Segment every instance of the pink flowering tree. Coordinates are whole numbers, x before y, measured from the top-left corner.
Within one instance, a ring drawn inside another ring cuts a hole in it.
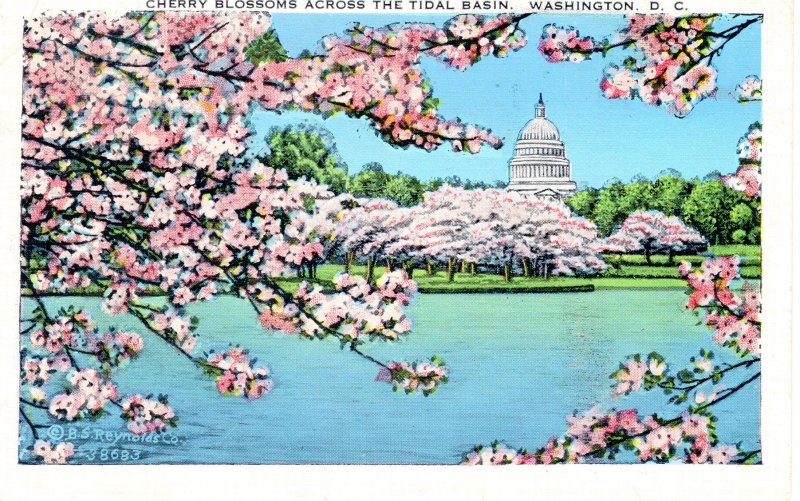
[[[658,211],[641,211],[629,215],[619,228],[600,244],[598,250],[614,253],[643,253],[647,262],[651,264],[651,255],[656,254],[668,254],[670,264],[677,253],[695,253],[704,251],[707,247],[707,241],[698,231],[690,227],[674,216],[668,216]]]
[[[426,362],[381,362],[363,351],[366,340],[395,340],[409,332],[411,324],[404,311],[417,287],[401,270],[384,275],[376,284],[344,273],[336,278],[334,293],[303,283],[295,293],[285,290],[273,278],[317,264],[325,256],[324,227],[306,219],[310,201],[328,198],[327,188],[308,181],[289,181],[285,172],[255,162],[245,147],[252,133],[247,116],[256,106],[271,110],[298,109],[329,116],[338,112],[366,120],[390,144],[433,149],[448,142],[455,151],[477,152],[483,144],[498,148],[502,142],[487,129],[442,118],[419,62],[425,55],[461,70],[489,55],[503,56],[525,44],[517,16],[458,16],[442,26],[412,24],[374,29],[356,25],[343,36],[325,38],[321,52],[292,59],[281,49],[267,14],[134,12],[117,18],[99,12],[63,13],[27,19],[23,36],[21,286],[35,306],[22,318],[19,417],[33,441],[25,449],[28,460],[62,464],[75,454],[73,443],[44,441],[37,431],[51,422],[91,419],[110,413],[119,415],[131,433],[142,434],[177,425],[179,414],[164,395],[122,394],[113,377],[152,341],[165,343],[179,357],[215,379],[218,392],[257,400],[272,388],[269,370],[255,362],[245,348],[233,347],[222,353],[196,353],[198,319],[188,316],[185,306],[224,294],[240,295],[267,332],[278,330],[313,339],[334,338],[351,352],[381,367],[380,377],[397,388],[429,394],[447,380],[447,370],[437,356]],[[71,306],[55,310],[42,296],[47,293],[67,294],[79,289],[101,294],[106,315],[130,315],[140,322],[139,332],[98,328],[88,312]],[[147,292],[164,293],[164,301],[148,301]]]
[[[698,270],[683,262],[678,270],[690,289],[687,307],[704,317],[705,324],[713,331],[712,339],[720,349],[733,351],[739,356],[738,361],[731,363],[716,362],[713,348],[703,348],[685,364],[669,361],[656,352],[632,355],[612,373],[612,395],[622,398],[634,392],[662,392],[675,412],[642,414],[638,409],[606,410],[595,408],[568,416],[566,431],[537,449],[517,449],[496,441],[488,446],[478,446],[465,453],[462,464],[504,465],[509,464],[546,464],[619,461],[627,462],[750,463],[760,462],[761,450],[745,450],[739,445],[720,442],[717,429],[721,425],[714,413],[716,404],[734,398],[760,378],[761,297],[758,287],[746,283],[734,290],[734,281],[738,276],[739,257],[720,257],[706,260]]]
[[[395,212],[400,209],[396,203],[387,199],[366,199],[356,202],[360,204],[345,213],[334,229],[335,233],[342,236],[341,241],[340,252],[344,254],[345,262],[345,269],[349,269],[353,262],[363,262],[365,266],[365,279],[369,282],[373,281],[375,268],[377,261],[383,254],[383,249],[391,230],[389,221],[396,217]]]
[[[376,211],[370,219],[363,210],[353,210],[342,221],[344,228],[338,231],[347,234],[345,246],[351,245],[372,256],[366,260],[382,258],[387,260],[387,270],[393,269],[393,262],[404,263],[404,270],[412,270],[418,263],[426,263],[430,274],[432,265],[440,264],[445,268],[448,281],[454,281],[459,261],[464,272],[467,263],[497,270],[509,281],[515,269],[521,269],[525,276],[578,275],[593,275],[606,269],[602,259],[594,249],[598,235],[594,224],[583,218],[576,217],[564,203],[547,202],[500,190],[467,190],[446,185],[426,194],[424,201],[418,206],[404,210],[394,209],[384,213]]]
[[[297,211],[293,213],[285,231],[286,239],[281,239],[279,244],[285,246],[287,253],[291,253],[292,257],[290,261],[296,269],[299,277],[307,277],[313,280],[317,278],[317,268],[319,264],[330,260],[339,254],[342,246],[347,236],[340,228],[340,221],[345,218],[350,211],[359,205],[353,195],[343,194],[335,196],[330,192],[321,193],[319,198],[306,200],[307,210]]]
[[[627,57],[606,67],[600,82],[600,88],[606,98],[636,100],[655,106],[663,106],[675,117],[684,117],[701,101],[715,95],[717,91],[717,71],[713,64],[714,59],[722,52],[725,46],[750,27],[763,21],[762,15],[734,15],[730,21],[716,14],[691,14],[683,16],[634,14],[625,17],[628,24],[617,33],[604,39],[582,36],[577,29],[550,24],[544,26],[538,48],[546,60],[553,63],[566,62],[579,63],[596,55],[606,56],[615,49],[625,50]],[[741,84],[738,100],[750,101],[760,97],[760,82],[752,79]]]

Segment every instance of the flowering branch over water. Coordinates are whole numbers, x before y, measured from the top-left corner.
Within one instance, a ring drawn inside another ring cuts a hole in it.
[[[439,386],[448,382],[448,371],[443,360],[439,356],[434,356],[428,361],[419,361],[414,363],[402,362],[391,362],[381,369],[376,377],[376,381],[383,381],[392,385],[394,390],[409,393],[419,390],[426,396],[434,393]]]
[[[763,21],[763,15],[742,15],[733,17],[741,21],[719,31],[720,16],[711,14],[695,14],[677,17],[659,14],[651,15],[638,14],[627,16],[627,25],[612,37],[602,40],[580,36],[578,29],[550,24],[544,26],[538,49],[547,61],[580,63],[595,54],[605,56],[614,48],[633,49],[633,54],[620,63],[607,66],[599,87],[608,99],[637,99],[654,106],[665,106],[668,112],[679,118],[685,117],[699,102],[716,94],[717,70],[712,64],[715,57],[720,54],[726,45],[750,27]],[[741,85],[740,100],[750,101],[756,99],[756,87],[760,99],[760,82],[746,81]]]
[[[90,325],[87,312],[70,310],[51,316],[41,296],[84,289],[102,294],[104,314],[135,316],[148,334],[169,346],[180,357],[215,378],[218,392],[255,400],[272,388],[267,367],[254,365],[244,349],[233,348],[222,354],[195,355],[198,320],[187,314],[187,306],[232,291],[248,301],[265,330],[292,332],[308,338],[334,337],[351,352],[383,368],[409,365],[405,388],[417,387],[427,394],[446,380],[446,369],[434,362],[433,374],[423,364],[383,363],[363,351],[366,341],[394,341],[410,332],[411,323],[405,312],[417,285],[402,271],[386,274],[376,283],[346,274],[337,277],[335,291],[314,290],[306,283],[294,294],[280,287],[273,278],[322,261],[324,249],[319,240],[298,238],[296,219],[305,221],[316,201],[331,197],[326,187],[302,180],[289,180],[285,172],[253,161],[245,150],[252,133],[248,117],[255,105],[270,110],[300,109],[326,116],[339,112],[366,119],[389,144],[432,150],[448,142],[457,151],[477,152],[484,144],[497,148],[502,142],[487,129],[442,118],[420,63],[424,55],[461,70],[491,55],[501,57],[525,44],[518,24],[524,16],[457,16],[442,27],[417,23],[372,29],[358,25],[343,36],[324,39],[321,53],[289,58],[270,26],[269,15],[257,13],[132,13],[116,18],[99,12],[73,13],[61,12],[26,20],[23,39],[21,286],[38,305],[22,332],[20,419],[35,439],[42,419],[76,420],[100,417],[109,402],[120,408],[128,428],[146,434],[178,423],[165,397],[119,395],[113,382],[114,373],[146,349],[144,335],[115,329],[100,334]],[[31,459],[58,463],[72,455],[71,446],[39,443]],[[166,304],[155,304],[142,298],[152,292],[165,292]],[[66,391],[49,398],[48,390],[66,382]]]
[[[665,359],[657,353],[633,355],[609,376],[615,381],[613,395],[620,396],[636,391],[660,390],[670,396],[667,402],[677,405],[689,403],[680,414],[669,419],[654,414],[643,417],[636,408],[605,413],[595,408],[581,414],[576,413],[567,418],[568,428],[563,437],[554,437],[537,450],[515,449],[496,441],[489,446],[478,446],[464,455],[462,464],[549,464],[628,460],[627,453],[640,462],[737,463],[752,463],[760,461],[760,450],[746,451],[738,445],[720,444],[717,433],[717,418],[712,411],[714,406],[730,398],[759,379],[762,372],[747,369],[760,368],[760,292],[746,283],[738,293],[730,289],[731,281],[738,277],[738,257],[707,258],[698,271],[692,272],[688,263],[682,263],[680,270],[689,287],[688,309],[705,313],[706,324],[715,330],[713,338],[717,343],[736,352],[743,360],[733,364],[715,364],[713,351],[701,349],[698,357],[690,358],[691,366],[674,373]],[[738,380],[728,388],[720,382],[738,376]]]

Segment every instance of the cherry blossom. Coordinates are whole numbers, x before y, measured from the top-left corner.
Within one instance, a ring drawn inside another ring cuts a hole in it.
[[[627,25],[614,35],[603,40],[580,36],[578,29],[550,24],[544,26],[539,45],[539,52],[551,63],[566,62],[580,63],[596,53],[606,56],[609,51],[617,48],[630,49],[634,53],[619,64],[613,63],[607,66],[600,81],[600,89],[605,97],[611,99],[637,99],[654,106],[664,106],[670,114],[680,118],[685,117],[700,101],[717,95],[717,71],[712,64],[714,57],[721,52],[724,46],[750,26],[761,21],[762,16],[747,16],[740,23],[727,27],[719,27],[727,22],[716,15],[689,15],[683,16],[634,14],[626,16]],[[749,77],[737,88],[738,100],[745,101],[760,99],[760,79]]]
[[[675,254],[682,253],[694,253],[705,250],[707,246],[707,241],[699,232],[683,223],[680,219],[674,216],[668,216],[658,211],[640,211],[629,215],[618,229],[606,239],[599,243],[598,249],[607,252],[625,252],[630,253],[643,252],[648,263],[653,254],[669,254],[670,262]]]
[[[654,416],[641,417],[635,408],[605,413],[593,409],[582,415],[576,414],[568,417],[569,429],[562,438],[554,437],[538,450],[515,449],[498,441],[489,446],[478,446],[464,456],[461,464],[470,465],[552,464],[590,462],[602,458],[614,459],[617,455],[625,454],[625,449],[631,450],[635,459],[642,462],[727,463],[745,458],[748,454],[732,445],[718,443],[711,430],[709,416],[690,414],[671,420],[662,420]]]
[[[166,397],[119,396],[111,390],[116,372],[155,342],[164,342],[180,359],[210,373],[220,392],[254,399],[269,391],[268,373],[230,353],[221,359],[197,356],[199,320],[186,313],[192,305],[228,292],[240,296],[267,331],[279,330],[315,338],[333,337],[367,362],[386,366],[363,350],[366,340],[392,341],[409,333],[412,325],[404,310],[417,287],[403,271],[365,280],[345,274],[336,279],[336,291],[324,291],[304,283],[296,293],[284,289],[274,278],[303,270],[313,279],[315,267],[342,247],[342,234],[332,231],[353,200],[332,198],[329,189],[314,182],[288,179],[286,172],[258,163],[247,150],[253,133],[249,114],[257,107],[275,111],[298,109],[327,116],[339,113],[365,120],[391,145],[431,150],[448,143],[457,151],[477,152],[483,145],[498,148],[502,141],[487,129],[442,117],[420,61],[427,56],[460,71],[490,56],[501,57],[523,46],[526,39],[517,24],[528,15],[458,16],[441,26],[420,23],[373,28],[358,25],[323,40],[318,52],[292,59],[283,54],[255,54],[258,42],[274,36],[267,13],[139,12],[116,17],[102,12],[55,12],[26,20],[23,39],[21,285],[37,304],[29,324],[21,330],[20,384],[53,395],[47,404],[21,399],[20,419],[36,432],[28,412],[46,411],[51,419],[76,420],[116,404],[132,432],[145,433],[178,423]],[[68,293],[80,290],[102,294],[104,315],[129,315],[140,321],[141,333],[112,327],[101,333],[79,310],[49,311],[44,293]],[[149,299],[154,294],[165,294],[163,300]]]
[[[751,75],[746,77],[743,81],[738,84],[734,92],[739,102],[745,102],[760,101],[762,98],[762,80],[756,75]]]
[[[65,464],[68,459],[74,456],[75,452],[73,444],[69,442],[62,442],[52,446],[49,441],[37,440],[33,447],[34,456],[41,458],[44,463],[49,464]]]
[[[439,386],[448,382],[448,370],[440,357],[434,357],[427,361],[419,361],[414,363],[400,362],[391,362],[381,369],[376,377],[376,381],[383,381],[392,385],[395,391],[402,391],[406,393],[421,391],[425,397],[434,393]]]
[[[745,283],[738,294],[730,290],[731,282],[738,277],[738,257],[706,258],[700,270],[692,271],[689,263],[681,263],[680,273],[690,287],[689,309],[706,309],[706,323],[715,330],[712,339],[740,354],[743,359],[737,363],[716,363],[713,351],[701,349],[698,357],[691,357],[691,366],[673,373],[673,367],[658,353],[631,355],[610,377],[615,381],[613,395],[622,396],[638,390],[660,390],[669,397],[668,403],[688,406],[675,417],[667,418],[655,414],[643,415],[636,409],[604,411],[597,407],[566,417],[567,429],[562,436],[553,438],[537,450],[517,449],[495,441],[489,446],[477,446],[463,456],[462,465],[544,464],[592,462],[611,460],[650,462],[726,463],[748,463],[760,460],[760,450],[746,451],[738,445],[720,443],[716,432],[717,420],[712,407],[733,396],[760,378],[760,372],[747,371],[759,366],[758,343],[760,339],[760,294],[757,288]],[[740,379],[732,385],[718,383],[725,378],[735,378],[738,373]],[[729,331],[725,318],[739,326]],[[745,329],[748,333],[743,340],[739,331]]]
[[[732,281],[738,277],[739,257],[733,256],[705,260],[699,269],[693,271],[689,263],[683,263],[680,269],[681,274],[690,286],[690,295],[687,307],[691,309],[700,309],[705,311],[705,323],[714,330],[713,340],[721,346],[730,347],[743,356],[760,353],[760,321],[761,297],[759,288],[746,282],[738,292],[732,290]]]
[[[236,396],[243,395],[248,399],[257,399],[272,389],[272,381],[268,378],[269,370],[265,367],[254,367],[255,361],[249,358],[246,351],[232,346],[227,352],[218,354],[210,354],[204,367],[206,371],[218,375],[216,381],[217,390],[222,394]]]
[[[438,263],[446,268],[449,281],[453,281],[458,261],[500,270],[508,280],[515,268],[527,275],[551,276],[595,275],[607,268],[596,249],[597,229],[593,223],[572,213],[564,203],[539,200],[501,190],[467,190],[446,185],[435,191],[426,193],[424,201],[418,206],[405,209],[391,206],[388,210],[376,203],[362,205],[344,214],[334,233],[343,234],[342,251],[365,259],[368,268],[383,259],[391,270],[396,263],[402,263],[405,270],[411,273],[416,266]]]
[[[127,426],[128,430],[135,434],[139,435],[156,431],[163,431],[169,426],[177,426],[177,419],[173,410],[168,404],[166,397],[160,396],[154,400],[151,396],[145,397],[137,394],[127,398],[121,403],[122,413],[123,418],[128,422]]]

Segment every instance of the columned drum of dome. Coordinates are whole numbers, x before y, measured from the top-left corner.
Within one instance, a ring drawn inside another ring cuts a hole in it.
[[[557,128],[546,116],[546,110],[541,94],[540,94],[534,117],[520,132],[516,145],[514,155],[509,165],[509,185],[506,189],[549,199],[563,199],[577,192],[577,186],[572,180],[571,164],[565,155],[565,148]]]

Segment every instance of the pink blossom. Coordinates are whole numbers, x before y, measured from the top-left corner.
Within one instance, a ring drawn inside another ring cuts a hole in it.
[[[75,453],[73,444],[69,442],[64,442],[58,443],[54,448],[49,441],[37,440],[34,445],[33,450],[34,456],[42,459],[45,464],[65,464]]]
[[[175,426],[176,421],[174,412],[167,402],[165,397],[154,400],[138,395],[134,395],[126,398],[121,404],[122,408],[123,417],[128,423],[128,429],[135,434],[143,434],[155,431],[160,431],[165,429],[167,425]]]
[[[218,392],[225,395],[242,396],[247,399],[257,399],[271,390],[273,384],[269,377],[269,370],[265,367],[253,367],[254,361],[248,358],[247,352],[238,348],[230,348],[227,352],[218,354],[211,354],[205,363],[210,368],[219,372],[216,382]]]

